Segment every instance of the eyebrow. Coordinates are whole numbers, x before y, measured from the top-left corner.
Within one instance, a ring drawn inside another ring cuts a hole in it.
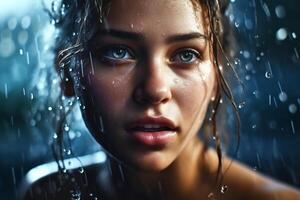
[[[113,29],[103,29],[99,31],[98,31],[96,35],[101,34],[99,35],[106,36],[110,36],[122,39],[133,40],[145,40],[145,37],[139,33],[126,31]],[[199,32],[192,32],[188,33],[175,35],[170,36],[165,39],[166,43],[171,43],[189,40],[196,39],[203,39],[208,40],[208,36]]]

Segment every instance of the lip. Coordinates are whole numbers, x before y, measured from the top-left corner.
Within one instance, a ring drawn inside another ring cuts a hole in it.
[[[125,129],[126,131],[133,140],[139,144],[148,147],[163,147],[174,140],[175,139],[177,134],[178,128],[173,121],[165,117],[143,117],[127,124],[126,123]]]

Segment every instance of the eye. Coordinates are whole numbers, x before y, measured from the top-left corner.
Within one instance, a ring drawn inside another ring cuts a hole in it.
[[[192,63],[200,59],[200,53],[197,51],[193,49],[182,49],[184,50],[177,51],[175,55],[172,57],[171,61],[177,63],[191,64]]]
[[[102,50],[101,51],[101,57],[106,60],[117,61],[123,61],[135,59],[134,58],[133,54],[128,47],[120,46],[112,46],[110,47],[106,47]]]

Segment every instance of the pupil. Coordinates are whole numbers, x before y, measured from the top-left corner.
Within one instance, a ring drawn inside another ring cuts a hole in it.
[[[193,55],[189,52],[186,52],[181,55],[181,59],[184,61],[190,61],[191,60]]]
[[[125,51],[122,49],[118,49],[113,52],[114,57],[119,58],[123,58],[125,55]]]

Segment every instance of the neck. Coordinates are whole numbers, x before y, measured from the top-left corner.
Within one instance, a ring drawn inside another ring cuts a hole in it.
[[[128,169],[113,161],[111,161],[114,171],[117,170],[116,174],[118,174],[117,182],[122,185],[122,189],[126,195],[130,195],[128,199],[139,199],[143,196],[143,199],[163,199],[165,200],[170,199],[174,200],[179,199],[199,199],[200,196],[207,197],[208,193],[211,188],[212,177],[208,175],[209,167],[209,162],[205,159],[206,155],[203,145],[198,139],[196,143],[188,146],[184,149],[175,161],[165,169],[159,172],[140,171]]]

